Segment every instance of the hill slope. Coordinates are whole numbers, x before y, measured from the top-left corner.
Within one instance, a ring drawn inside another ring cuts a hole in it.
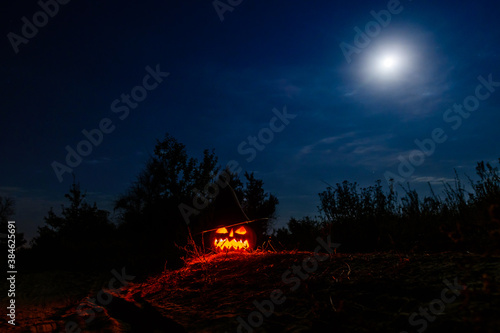
[[[500,325],[500,257],[455,253],[416,254],[406,255],[391,253],[353,254],[323,254],[314,261],[314,252],[288,252],[263,252],[208,255],[188,260],[183,268],[154,276],[141,283],[130,283],[119,291],[109,291],[114,297],[104,305],[94,306],[91,315],[77,315],[77,308],[96,295],[95,288],[87,298],[52,303],[46,296],[42,305],[19,308],[17,332],[62,332],[69,321],[77,323],[76,327],[88,332],[334,332],[441,332],[445,331],[466,332],[498,332]],[[58,287],[68,291],[76,281],[61,279]]]
[[[344,254],[324,255],[319,260],[307,260],[315,255],[309,252],[290,252],[268,253],[257,252],[250,254],[218,254],[192,260],[182,269],[151,278],[146,283],[131,286],[127,291],[129,298],[149,303],[163,314],[184,326],[188,332],[248,332],[252,330],[260,332],[317,332],[320,328],[330,332],[361,332],[416,331],[426,328],[427,332],[457,331],[478,332],[498,331],[500,320],[496,314],[500,309],[500,258],[456,253],[426,254],[405,256],[385,253],[348,255]],[[413,327],[408,321],[412,314],[430,306],[429,315],[413,315]]]

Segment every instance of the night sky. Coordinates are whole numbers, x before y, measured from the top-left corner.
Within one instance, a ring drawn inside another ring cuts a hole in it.
[[[222,166],[232,160],[264,181],[264,188],[279,198],[277,227],[285,225],[289,218],[317,214],[318,194],[329,184],[350,180],[367,187],[390,173],[424,192],[429,181],[437,185],[454,178],[454,173],[473,175],[476,161],[495,161],[499,156],[500,99],[500,5],[495,1],[301,1],[224,0],[214,3],[210,1],[104,1],[60,0],[57,13],[53,5],[46,7],[53,17],[39,13],[43,8],[35,1],[11,1],[1,4],[1,50],[0,195],[15,197],[17,227],[31,239],[51,206],[58,212],[73,179],[68,171],[57,177],[53,164],[66,165],[67,146],[74,150],[86,137],[82,132],[100,128],[109,133],[93,136],[97,146],[80,145],[87,154],[71,168],[91,201],[110,211],[118,194],[123,193],[142,169],[155,144],[167,132],[186,145],[189,155],[200,158],[204,148],[214,148]],[[34,18],[40,27],[31,29]]]

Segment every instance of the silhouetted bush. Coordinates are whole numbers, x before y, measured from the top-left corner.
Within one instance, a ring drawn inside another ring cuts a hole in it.
[[[294,218],[291,218],[288,223],[286,228],[277,229],[274,235],[275,240],[282,246],[288,249],[295,249],[307,251],[313,251],[318,246],[316,239],[322,232],[322,223],[309,217],[305,217],[298,220]]]
[[[498,168],[488,163],[478,162],[476,172],[479,179],[475,181],[468,177],[471,189],[467,191],[456,171],[454,184],[445,183],[442,197],[435,194],[433,188],[429,183],[430,195],[421,197],[417,191],[408,185],[400,186],[405,194],[400,198],[394,188],[394,183],[390,183],[388,191],[384,192],[380,179],[373,187],[361,188],[355,183],[345,181],[329,187],[319,194],[320,200],[319,212],[321,222],[313,221],[308,218],[297,220],[292,218],[288,224],[288,229],[283,228],[276,231],[275,236],[280,243],[297,248],[303,248],[304,244],[308,244],[319,235],[330,234],[335,242],[341,243],[341,251],[364,252],[387,250],[413,250],[430,251],[457,250],[482,252],[498,247],[499,223],[493,211],[500,203],[500,178]]]

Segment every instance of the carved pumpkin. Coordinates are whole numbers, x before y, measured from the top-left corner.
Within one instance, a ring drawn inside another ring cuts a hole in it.
[[[255,234],[252,229],[247,226],[243,226],[239,226],[231,227],[221,227],[215,230],[212,235],[212,239],[211,241],[213,249],[217,252],[228,251],[239,251],[250,250],[254,248],[255,244]]]

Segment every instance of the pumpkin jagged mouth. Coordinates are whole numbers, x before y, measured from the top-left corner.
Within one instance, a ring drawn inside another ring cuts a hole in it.
[[[216,249],[225,250],[225,249],[230,250],[244,250],[250,247],[248,240],[243,240],[245,241],[239,240],[238,242],[235,238],[230,241],[226,238],[224,239],[220,238],[222,239],[215,239],[214,241],[214,245]]]

